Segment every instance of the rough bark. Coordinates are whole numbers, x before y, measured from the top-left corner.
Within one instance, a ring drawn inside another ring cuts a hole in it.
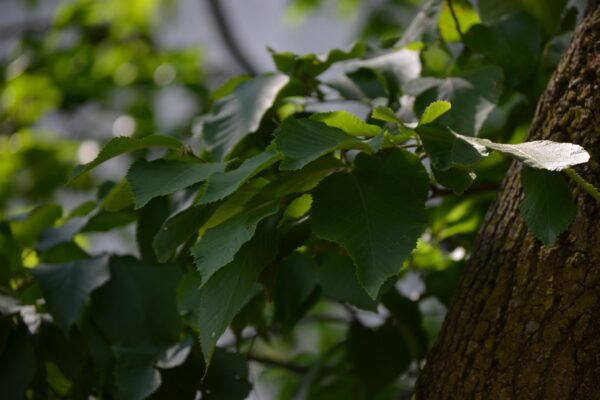
[[[578,206],[578,214],[568,231],[561,235],[553,246],[544,246],[528,232],[518,210],[522,194],[518,166],[513,164],[477,238],[471,260],[463,275],[441,332],[417,384],[416,394],[417,400],[474,399],[544,399],[600,399],[600,206],[591,196],[579,188],[571,186]],[[529,136],[529,140],[544,139],[582,144],[591,154],[591,161],[576,170],[599,188],[600,183],[600,8],[597,2],[591,2],[589,11],[577,29],[570,45],[538,105]]]

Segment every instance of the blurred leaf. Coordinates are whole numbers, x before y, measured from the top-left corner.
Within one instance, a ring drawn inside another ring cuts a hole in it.
[[[91,313],[99,328],[111,345],[130,348],[159,347],[169,346],[176,342],[182,326],[175,302],[175,293],[177,284],[180,278],[180,272],[175,266],[147,264],[141,262],[132,257],[120,257],[112,256],[109,262],[111,280],[92,295]]]
[[[502,89],[500,82],[503,77],[502,70],[494,66],[488,66],[468,71],[461,72],[455,76],[444,78],[434,78],[428,77],[411,80],[403,86],[404,91],[410,95],[418,96],[415,105],[415,113],[421,113],[431,103],[436,100],[446,100],[452,104],[452,109],[441,118],[439,122],[446,124],[451,128],[468,136],[473,136],[478,133],[486,119],[497,103]]]
[[[27,216],[24,216],[11,222],[11,228],[13,236],[17,242],[26,247],[33,247],[38,237],[43,230],[52,226],[57,219],[61,217],[62,213],[62,210],[60,206],[53,204],[46,204],[33,209]]]
[[[439,118],[446,113],[451,110],[451,104],[447,101],[439,100],[441,101],[436,101],[428,105],[421,116],[419,120],[419,125],[423,125],[428,124],[434,121]]]
[[[318,113],[311,115],[310,119],[322,122],[328,126],[334,128],[338,128],[352,136],[374,137],[381,133],[381,128],[375,125],[368,124],[351,113],[341,110],[343,111],[335,111],[322,113]]]
[[[432,171],[437,182],[441,185],[451,190],[458,195],[466,191],[472,184],[475,178],[475,173],[457,168],[450,168],[446,170],[441,170],[433,168]]]
[[[40,284],[46,303],[46,307],[53,317],[57,325],[62,329],[64,333],[68,335],[71,325],[77,321],[83,310],[88,297],[92,292],[106,283],[110,278],[106,257],[97,257],[89,259],[75,261],[60,265],[53,265],[43,264],[30,271]]]
[[[311,257],[305,253],[294,252],[281,264],[277,267],[277,275],[274,291],[275,319],[281,323],[287,328],[291,328],[303,315],[307,310],[307,304],[316,287],[318,280],[316,265]]]
[[[24,325],[11,330],[0,356],[0,385],[3,389],[2,395],[4,399],[11,400],[21,400],[25,397],[25,393],[36,371],[36,362],[34,345],[31,337]]]
[[[182,149],[183,145],[178,139],[169,136],[155,135],[150,135],[139,139],[127,137],[116,137],[110,140],[102,149],[95,159],[91,162],[84,165],[80,165],[74,170],[69,182],[72,182],[80,176],[88,172],[108,160],[125,153],[152,147],[161,147],[173,149]]]
[[[479,16],[468,0],[453,0],[451,3],[444,1],[441,13],[439,17],[438,24],[439,30],[442,37],[446,42],[457,42],[462,40],[460,33],[464,34],[464,33],[468,32],[470,27],[480,22]],[[452,13],[453,12],[458,22],[455,21]],[[450,3],[453,11],[450,10]]]
[[[216,349],[212,358],[211,364],[203,381],[201,390],[202,394],[202,399],[210,399],[219,400],[223,399],[234,400],[242,400],[246,399],[252,387],[248,381],[248,368],[246,359],[241,355],[220,349]]]

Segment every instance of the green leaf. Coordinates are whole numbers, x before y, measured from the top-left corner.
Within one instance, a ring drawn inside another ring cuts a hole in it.
[[[503,77],[502,69],[494,66],[488,66],[461,73],[455,76],[444,78],[434,78],[428,77],[412,80],[403,86],[404,91],[409,95],[418,96],[415,105],[415,113],[421,113],[431,103],[436,100],[446,100],[452,104],[452,110],[449,111],[439,120],[454,130],[470,136],[476,135],[480,130],[483,124],[498,102],[502,87],[500,83]]]
[[[429,0],[424,3],[419,12],[413,19],[410,24],[406,29],[401,39],[396,44],[396,46],[401,47],[416,42],[428,42],[437,37],[438,23],[438,17],[442,9],[444,1],[442,0]]]
[[[262,171],[275,163],[281,159],[281,154],[275,150],[268,150],[253,157],[246,159],[237,169],[225,172],[218,172],[213,174],[209,177],[206,189],[200,200],[200,204],[207,204],[224,198],[236,191],[239,187]]]
[[[419,125],[423,125],[428,124],[434,121],[446,113],[451,110],[451,103],[443,100],[439,100],[429,104],[421,116],[419,121]]]
[[[206,283],[219,269],[234,260],[236,254],[244,244],[252,238],[256,231],[259,222],[277,212],[279,208],[279,200],[273,200],[258,206],[244,211],[217,226],[206,231],[203,237],[192,247],[191,251],[196,265],[201,275],[202,282]]]
[[[231,322],[237,313],[245,303],[253,288],[261,271],[275,258],[276,246],[272,228],[266,226],[259,226],[258,231],[251,241],[245,244],[236,255],[233,261],[218,271],[198,290],[195,284],[188,288],[193,292],[186,295],[185,303],[192,304],[195,315],[193,319],[197,321],[200,332],[200,342],[207,365],[209,364],[217,341]]]
[[[476,177],[475,173],[458,168],[450,168],[446,170],[440,170],[433,167],[432,171],[437,182],[441,185],[452,190],[456,195],[461,194],[467,190],[471,185]]]
[[[364,289],[360,284],[356,275],[356,269],[351,258],[347,256],[332,253],[327,255],[319,269],[319,280],[325,294],[338,300],[346,302],[360,308],[371,311],[377,311],[377,302],[370,298]]]
[[[111,279],[108,283],[93,293],[91,305],[91,315],[97,324],[103,335],[114,346],[131,348],[154,347],[167,347],[177,342],[182,327],[182,323],[176,305],[176,287],[180,278],[180,273],[178,268],[172,265],[159,265],[142,263],[134,258],[128,257],[111,257],[109,263]]]
[[[573,202],[569,188],[563,177],[559,173],[524,167],[521,173],[521,181],[524,193],[524,197],[520,206],[521,213],[529,229],[537,238],[547,245],[552,245],[558,235],[566,229],[575,217],[577,209]]]
[[[234,353],[220,349],[216,349],[212,358],[212,362],[202,383],[202,399],[209,400],[219,400],[223,399],[232,400],[242,400],[246,399],[252,387],[248,381],[248,371],[247,360],[242,354]]]
[[[425,150],[429,156],[433,167],[439,170],[447,170],[454,166],[468,166],[477,163],[487,155],[486,148],[482,145],[471,141],[472,138],[468,138],[457,134],[445,126],[435,123],[431,124],[418,126],[416,130],[423,143]]]
[[[167,262],[173,255],[177,247],[192,237],[198,231],[201,226],[205,224],[212,215],[219,203],[215,203],[210,205],[196,205],[182,211],[171,217],[164,222],[153,240],[153,247],[157,258],[159,262]]]
[[[314,233],[320,238],[336,242],[343,246],[353,258],[356,265],[359,280],[372,298],[376,298],[382,285],[386,280],[399,272],[403,262],[410,254],[426,223],[425,206],[430,178],[417,157],[410,153],[398,150],[386,154],[380,158],[359,154],[355,162],[355,167],[352,173],[338,173],[325,178],[313,193],[314,198],[311,216],[311,223]]]
[[[143,349],[129,349],[119,348],[115,350],[116,355],[115,380],[118,390],[119,398],[137,400],[141,400],[145,399],[158,389],[161,384],[161,378],[159,372],[153,365],[156,358],[156,352],[151,349],[147,350]]]
[[[205,118],[202,125],[202,136],[207,149],[211,151],[214,157],[219,160],[223,159],[235,146],[246,135],[257,130],[264,115],[272,106],[279,92],[290,81],[287,76],[280,74],[264,74],[244,82],[235,88],[231,94],[221,99],[214,105],[211,115]]]
[[[374,119],[383,121],[400,125],[403,125],[403,123],[394,112],[389,107],[377,106],[373,111],[371,117]]]
[[[301,169],[293,171],[287,171],[279,174],[277,178],[264,187],[252,202],[263,202],[275,198],[281,198],[289,194],[305,192],[310,190],[317,186],[320,181],[332,173],[340,170],[344,168],[344,164],[339,160],[330,156],[328,157],[322,157],[312,162]]]
[[[62,210],[60,206],[53,204],[46,204],[38,207],[34,209],[26,216],[17,219],[11,222],[10,226],[13,236],[17,242],[26,247],[33,247],[38,237],[43,230],[52,226],[56,220],[60,218],[62,214]]]
[[[328,126],[334,128],[338,128],[352,136],[374,137],[381,133],[381,129],[379,126],[367,124],[362,120],[354,115],[346,111],[331,111],[333,112],[318,113],[311,115],[310,119],[313,120],[323,122]]]
[[[135,208],[138,209],[142,207],[152,199],[159,196],[168,195],[197,183],[205,180],[211,175],[216,172],[222,172],[225,167],[223,163],[214,163],[184,162],[165,160],[158,160],[150,162],[142,159],[134,163],[130,168],[127,174],[127,179],[133,192],[135,200]]]
[[[458,26],[463,34],[469,31],[470,27],[480,22],[479,16],[470,3],[466,0],[455,0],[451,3],[454,17],[450,9],[450,3],[444,2],[443,7],[438,20],[438,25],[440,33],[445,42],[458,42],[462,40],[462,38],[458,30]],[[457,21],[455,21],[455,16]]]
[[[369,394],[366,398],[374,398],[376,393],[389,384],[409,367],[411,360],[411,356],[408,345],[403,339],[398,329],[389,322],[382,326],[374,329],[368,328],[355,321],[350,327],[346,343],[348,354],[353,370],[365,383]]]
[[[335,150],[346,149],[359,149],[368,153],[372,153],[376,151],[377,147],[349,135],[340,129],[327,126],[325,123],[308,119],[299,119],[287,118],[275,132],[275,142],[278,148],[283,154],[284,158],[280,166],[280,170],[296,170],[301,168],[320,157]]]
[[[39,283],[46,301],[46,306],[58,326],[67,334],[74,322],[76,322],[83,310],[88,297],[92,292],[106,283],[110,278],[106,257],[98,257],[89,259],[75,261],[61,265],[53,265],[43,264],[30,271]]]
[[[288,52],[276,53],[271,50],[273,60],[277,69],[282,72],[290,75],[294,75],[306,79],[306,76],[315,77],[326,71],[333,64],[344,60],[360,58],[366,52],[366,46],[362,43],[355,43],[348,52],[338,49],[333,49],[326,55],[322,56],[318,56],[314,54],[298,55]]]
[[[317,267],[313,259],[306,253],[293,252],[277,269],[277,273],[276,282],[274,290],[275,320],[289,328],[299,320],[307,310],[307,305],[318,283]]]
[[[125,179],[123,179],[113,186],[108,193],[103,199],[101,203],[101,207],[105,210],[109,212],[115,212],[120,211],[129,207],[134,204],[134,196],[128,181]]]
[[[0,357],[0,386],[2,389],[2,398],[8,400],[21,400],[25,398],[25,393],[34,376],[36,369],[35,348],[31,337],[25,326],[20,326],[16,329],[12,329],[5,340]]]
[[[170,200],[166,197],[158,197],[153,199],[140,210],[135,231],[136,240],[141,260],[145,262],[154,263],[158,261],[152,244],[153,239],[159,231],[165,221],[168,217],[170,212]]]
[[[495,150],[503,154],[513,158],[532,168],[541,169],[552,171],[559,171],[578,164],[586,163],[590,159],[590,155],[585,149],[578,145],[570,143],[561,143],[544,140],[534,141],[517,144],[506,144],[494,143],[487,139],[473,138],[469,138],[474,144],[478,144],[486,147],[491,150]]]
[[[100,152],[94,160],[87,164],[76,167],[69,181],[71,183],[80,176],[88,172],[108,160],[128,152],[154,147],[162,147],[172,149],[182,149],[183,145],[179,140],[171,136],[155,135],[150,135],[139,139],[127,137],[116,137],[112,139],[102,148]]]

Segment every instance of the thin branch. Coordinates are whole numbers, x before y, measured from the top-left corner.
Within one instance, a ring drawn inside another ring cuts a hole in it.
[[[592,184],[579,175],[573,168],[568,168],[563,171],[568,175],[568,176],[580,186],[600,203],[600,191]]]
[[[461,29],[460,24],[454,9],[453,5],[452,0],[447,0],[448,7],[455,24],[456,29],[462,41],[465,42],[465,37]]]
[[[308,372],[308,368],[300,365],[280,360],[270,358],[265,356],[254,354],[249,353],[245,357],[250,361],[257,362],[264,365],[283,368],[296,373],[300,374],[304,374]]]
[[[219,32],[229,52],[248,75],[253,76],[257,75],[257,70],[243,52],[235,39],[224,12],[222,5],[222,0],[208,0],[209,5],[217,26]]]

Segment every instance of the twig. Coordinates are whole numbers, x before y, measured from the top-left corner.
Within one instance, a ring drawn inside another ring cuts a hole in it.
[[[231,54],[248,75],[253,76],[257,75],[257,70],[243,52],[234,37],[222,7],[222,0],[209,0],[208,3],[211,9],[211,11],[215,19],[216,25],[226,46]]]
[[[250,361],[254,361],[264,365],[278,367],[283,368],[296,373],[300,374],[304,374],[308,372],[308,368],[300,365],[296,364],[259,355],[250,353],[245,356]]]
[[[460,26],[460,24],[454,9],[453,7],[452,0],[447,0],[448,7],[455,24],[456,29],[462,41],[465,42],[465,38]]]
[[[573,168],[568,168],[563,171],[573,180],[587,192],[600,203],[600,191],[592,184],[579,175]]]

